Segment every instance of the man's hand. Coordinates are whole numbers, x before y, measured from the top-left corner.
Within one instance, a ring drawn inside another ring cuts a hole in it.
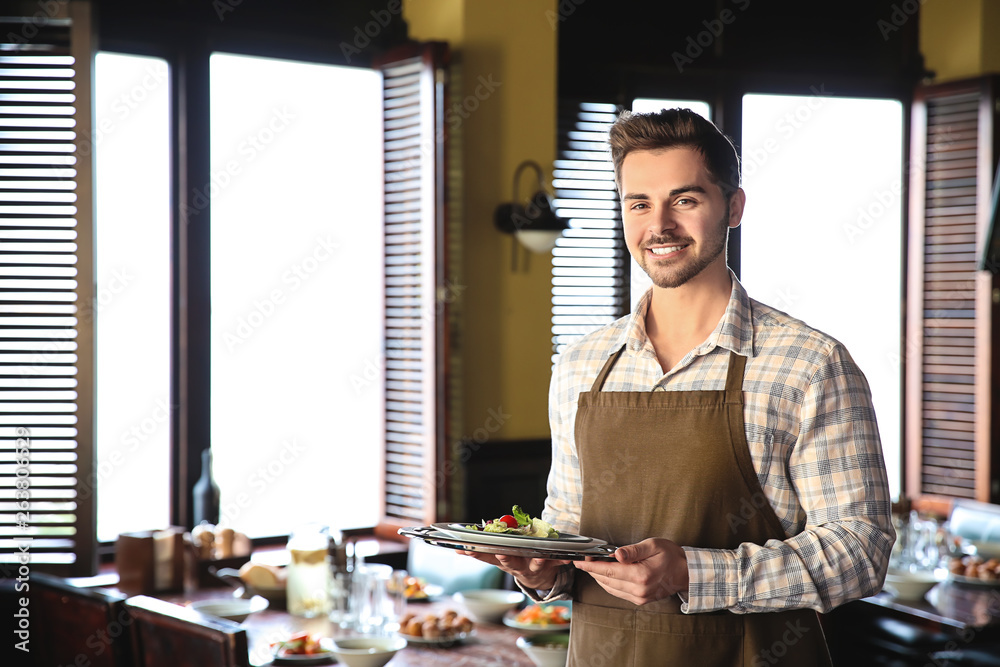
[[[514,576],[524,587],[540,590],[548,590],[554,587],[556,577],[556,573],[560,566],[570,561],[543,559],[537,559],[473,552],[460,552],[484,562],[489,563]]]
[[[620,547],[614,552],[617,562],[579,561],[574,563],[577,568],[591,574],[600,586],[612,595],[639,605],[668,597],[682,591],[687,592],[689,582],[686,555],[682,548],[672,541],[660,538],[650,538],[633,545]]]

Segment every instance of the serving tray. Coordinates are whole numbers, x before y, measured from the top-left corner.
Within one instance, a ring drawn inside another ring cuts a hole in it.
[[[415,539],[420,539],[433,546],[461,551],[465,551],[523,557],[562,560],[586,560],[615,561],[614,551],[618,548],[595,539],[595,545],[585,548],[562,548],[538,545],[524,546],[519,544],[482,541],[472,534],[467,537],[456,537],[454,533],[449,535],[432,526],[399,528],[398,534]]]

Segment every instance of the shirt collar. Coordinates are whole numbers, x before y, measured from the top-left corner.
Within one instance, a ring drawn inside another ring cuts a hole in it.
[[[731,295],[725,313],[711,334],[697,349],[697,353],[704,354],[716,347],[721,347],[749,358],[753,357],[753,324],[751,299],[731,269],[732,287]],[[625,344],[629,353],[637,353],[643,349],[647,343],[645,327],[645,318],[651,298],[653,288],[651,286],[642,296],[626,321],[622,330],[608,356]]]

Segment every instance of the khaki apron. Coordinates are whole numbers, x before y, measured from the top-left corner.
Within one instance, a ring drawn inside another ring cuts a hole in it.
[[[783,528],[763,492],[751,460],[744,429],[742,386],[746,358],[731,352],[725,391],[601,392],[602,385],[624,347],[608,359],[589,392],[580,394],[575,433],[583,487],[580,532],[622,546],[651,537],[667,538],[680,545],[716,549],[733,549],[743,542],[763,544],[769,539],[785,540]],[[639,606],[606,593],[587,573],[576,571],[569,667],[649,667],[653,666],[754,667],[765,665],[816,667],[832,665],[816,612],[804,609],[767,613],[735,614],[726,610],[682,615],[677,595]]]

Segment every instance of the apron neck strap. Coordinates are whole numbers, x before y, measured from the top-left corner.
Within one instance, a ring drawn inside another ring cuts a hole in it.
[[[730,351],[729,360],[725,391],[727,403],[742,403],[742,388],[744,375],[745,371],[746,357],[739,355],[734,351]]]
[[[625,349],[625,344],[623,344],[615,353],[611,355],[596,378],[591,390],[591,393],[597,394],[601,392],[604,383],[607,377],[617,360]]]

